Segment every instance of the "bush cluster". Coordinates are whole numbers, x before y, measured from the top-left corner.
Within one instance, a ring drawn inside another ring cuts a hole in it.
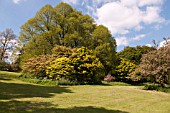
[[[26,73],[30,74],[37,78],[46,78],[56,80],[60,80],[64,78],[66,80],[71,81],[69,82],[74,82],[78,84],[95,84],[100,83],[102,78],[103,78],[103,65],[95,55],[93,55],[92,51],[87,49],[88,48],[82,47],[77,49],[73,49],[62,46],[57,46],[52,50],[53,54],[54,55],[44,55],[38,56],[34,58],[27,60],[23,66],[23,72]]]

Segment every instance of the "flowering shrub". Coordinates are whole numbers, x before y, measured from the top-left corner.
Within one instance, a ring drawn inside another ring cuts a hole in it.
[[[104,81],[110,82],[114,80],[115,78],[110,74],[108,74],[104,79]]]

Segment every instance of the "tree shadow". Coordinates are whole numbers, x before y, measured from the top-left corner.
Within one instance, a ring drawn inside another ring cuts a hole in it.
[[[10,78],[5,75],[0,75],[0,80],[11,80],[11,78]]]
[[[117,110],[110,110],[103,108],[99,108],[92,106],[79,107],[67,108],[57,108],[58,105],[54,105],[50,103],[43,102],[35,103],[19,101],[12,100],[12,101],[5,102],[1,102],[0,105],[1,103],[0,107],[1,113],[128,113],[128,112]]]
[[[70,91],[72,90],[67,89],[69,88],[67,87],[51,86],[43,86],[28,84],[22,84],[12,83],[0,82],[0,100],[19,99],[17,98],[29,98],[36,97],[49,98],[55,95],[55,94],[68,93],[74,93]]]

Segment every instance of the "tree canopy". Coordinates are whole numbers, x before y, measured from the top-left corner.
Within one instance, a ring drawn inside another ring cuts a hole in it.
[[[142,55],[154,50],[157,50],[153,47],[144,46],[140,46],[132,47],[128,46],[126,47],[121,51],[117,53],[117,54],[119,58],[123,58],[127,59],[136,64],[139,64],[141,59]]]

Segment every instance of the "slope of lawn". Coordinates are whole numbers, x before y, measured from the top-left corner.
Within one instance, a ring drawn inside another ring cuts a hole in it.
[[[19,74],[12,73],[8,73],[0,72],[0,113],[170,113],[170,93],[165,93],[161,92],[151,91],[142,90],[142,86],[119,86],[95,85],[89,86],[91,85],[81,86],[47,86],[28,83],[17,79],[16,78]]]

